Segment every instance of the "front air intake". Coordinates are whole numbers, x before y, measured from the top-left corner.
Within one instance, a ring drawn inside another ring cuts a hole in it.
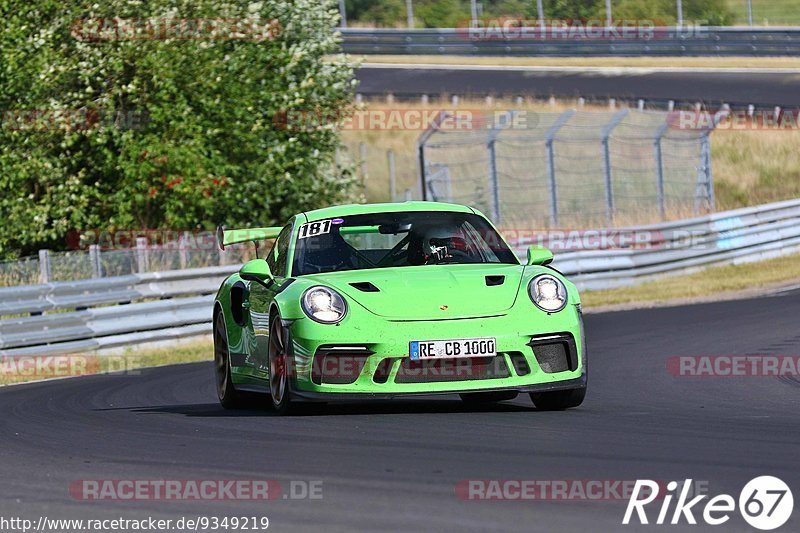
[[[362,371],[367,360],[374,352],[364,346],[326,345],[318,348],[313,358],[311,376],[314,383],[319,385],[324,384],[352,384],[357,380]]]
[[[531,347],[538,364],[544,373],[553,373],[576,370],[578,366],[577,349],[573,336],[567,332],[562,334],[533,337],[527,345]]]

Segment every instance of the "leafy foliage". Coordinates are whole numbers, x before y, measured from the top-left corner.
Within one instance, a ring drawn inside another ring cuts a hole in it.
[[[334,116],[349,105],[353,91],[352,70],[338,52],[338,36],[330,30],[339,22],[335,0],[266,0],[255,2],[228,0],[123,0],[64,2],[57,0],[2,0],[0,27],[0,151],[0,258],[29,254],[41,247],[64,248],[64,235],[72,228],[213,228],[216,223],[278,225],[293,213],[341,200],[349,193],[349,171],[336,166],[334,155],[340,141],[335,126],[298,131],[281,127],[273,118],[297,108]],[[278,29],[263,40],[241,25],[237,33],[176,35],[163,33],[159,38],[131,38],[92,39],[86,28],[99,28],[97,21],[118,28],[114,19],[223,19],[229,21],[278,21]]]

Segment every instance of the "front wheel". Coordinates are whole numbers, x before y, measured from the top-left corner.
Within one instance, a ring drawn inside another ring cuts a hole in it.
[[[543,410],[562,410],[577,407],[581,405],[585,397],[586,391],[586,386],[581,388],[539,393],[530,393],[530,397],[536,408]]]
[[[289,366],[290,358],[288,350],[288,335],[286,330],[282,325],[280,316],[276,314],[271,321],[268,347],[269,377],[269,383],[270,395],[273,407],[278,414],[287,414],[290,408],[289,381]]]

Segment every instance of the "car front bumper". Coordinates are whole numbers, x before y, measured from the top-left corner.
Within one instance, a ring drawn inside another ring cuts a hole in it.
[[[291,386],[293,396],[306,399],[387,399],[410,395],[515,390],[522,392],[540,392],[585,387],[587,378],[586,352],[579,305],[570,305],[561,312],[549,314],[536,310],[511,309],[507,314],[489,317],[419,321],[394,321],[362,312],[346,318],[348,324],[334,325],[319,324],[309,319],[294,320],[289,326],[293,363]],[[498,355],[494,358],[468,358],[428,361],[424,363],[412,362],[409,355],[409,342],[415,341],[476,338],[491,337],[496,339]]]

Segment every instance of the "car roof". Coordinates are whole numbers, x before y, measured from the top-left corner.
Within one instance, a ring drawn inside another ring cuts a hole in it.
[[[364,204],[352,204],[329,207],[302,213],[301,216],[305,216],[308,221],[314,221],[337,217],[375,213],[400,212],[417,212],[424,211],[447,212],[476,213],[476,211],[469,207],[457,204],[423,201],[409,201],[405,202]]]

